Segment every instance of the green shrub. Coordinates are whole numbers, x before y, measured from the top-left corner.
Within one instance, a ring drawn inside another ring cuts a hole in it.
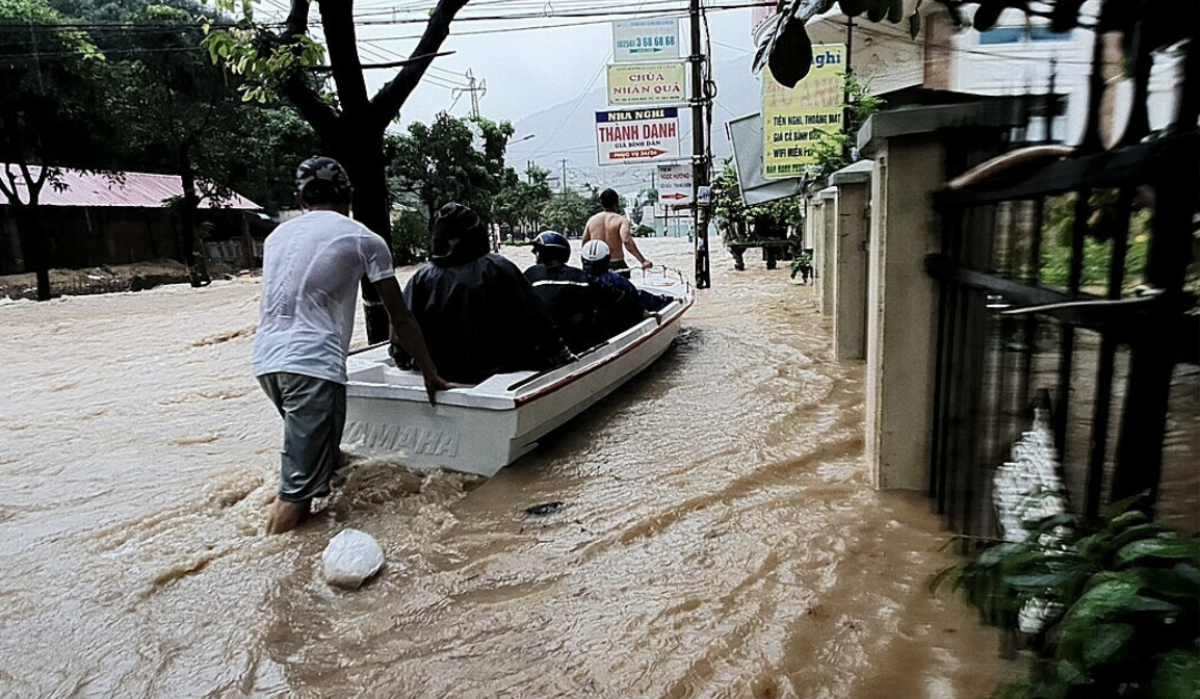
[[[997,695],[1006,699],[1187,699],[1200,696],[1200,541],[1150,521],[1145,513],[1134,508],[1142,498],[1134,498],[1113,505],[1091,527],[1073,515],[1057,515],[1037,522],[1024,542],[1002,544],[986,549],[967,562],[938,574],[931,585],[932,590],[949,580],[980,613],[985,624],[1016,630],[1022,615],[1036,614],[1043,619],[1044,650],[1032,656],[1029,678],[1002,686]]]
[[[427,259],[431,245],[431,235],[425,217],[418,213],[406,211],[400,214],[393,222],[391,232],[391,248],[394,264],[400,266],[415,264]]]

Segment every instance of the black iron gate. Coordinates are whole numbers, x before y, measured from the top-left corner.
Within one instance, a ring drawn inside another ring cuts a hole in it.
[[[1034,402],[1048,402],[1072,508],[1093,517],[1105,502],[1148,491],[1159,509],[1180,513],[1182,526],[1195,529],[1200,455],[1200,317],[1194,311],[1197,283],[1189,276],[1200,218],[1199,49],[1193,23],[1190,39],[1173,45],[1180,57],[1181,99],[1170,127],[1151,134],[1147,102],[1154,43],[1140,40],[1145,29],[1139,21],[1112,28],[1102,16],[1099,28],[1131,33],[1130,69],[1135,83],[1133,110],[1120,144],[1107,150],[1101,144],[1103,31],[1097,31],[1086,137],[1069,156],[1049,145],[1019,147],[986,171],[956,179],[934,198],[943,224],[941,252],[929,258],[929,269],[941,288],[929,493],[953,530],[969,536],[991,537],[997,533],[991,499],[991,478],[1027,425]]]

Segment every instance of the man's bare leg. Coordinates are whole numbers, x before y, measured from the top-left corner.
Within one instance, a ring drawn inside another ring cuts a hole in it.
[[[267,535],[281,534],[292,530],[307,518],[311,509],[311,500],[300,503],[287,502],[277,498],[267,521],[266,530]]]

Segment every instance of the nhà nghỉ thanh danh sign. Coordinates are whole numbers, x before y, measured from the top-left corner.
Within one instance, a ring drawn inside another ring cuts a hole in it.
[[[644,18],[646,19],[619,20],[612,23],[614,47],[613,52],[613,60],[617,63],[630,63],[642,61],[678,58],[680,49],[678,39],[678,20],[674,18]]]
[[[612,65],[607,67],[608,104],[615,105],[660,104],[681,103],[685,101],[685,74],[683,62],[658,62],[657,63]]]
[[[818,45],[813,47],[814,60],[810,73],[791,90],[775,81],[768,70],[763,70],[763,176],[768,179],[801,177],[808,166],[817,163],[812,147],[823,132],[837,132],[843,129],[844,89],[844,45]]]
[[[655,108],[657,109],[611,110],[596,112],[596,135],[600,165],[608,165],[667,161],[679,158],[679,128],[677,107]]]

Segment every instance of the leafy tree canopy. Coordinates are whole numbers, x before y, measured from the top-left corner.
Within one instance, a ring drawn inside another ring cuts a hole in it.
[[[581,236],[590,217],[601,211],[597,192],[593,189],[590,194],[584,194],[571,190],[555,194],[543,209],[542,222],[548,228],[570,236]]]
[[[417,196],[431,217],[442,205],[452,201],[471,207],[487,220],[493,220],[495,196],[507,187],[516,185],[517,174],[503,163],[508,139],[515,131],[509,122],[496,123],[486,119],[460,119],[443,112],[437,116],[432,124],[412,123],[406,135],[388,135],[388,149],[390,160],[388,174],[392,192],[408,192]]]

